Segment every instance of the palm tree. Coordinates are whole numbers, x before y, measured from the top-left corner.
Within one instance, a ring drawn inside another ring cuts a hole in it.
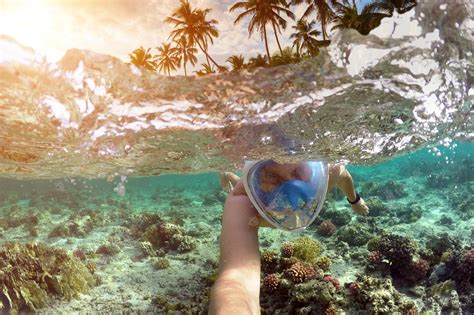
[[[133,52],[129,54],[130,60],[131,58],[131,63],[140,68],[142,68],[154,71],[156,68],[156,64],[154,58],[155,57],[150,54],[150,48],[146,49],[146,50],[142,47],[140,46],[139,48],[134,50]]]
[[[163,43],[161,46],[156,48],[159,54],[157,56],[157,67],[158,71],[162,72],[170,77],[171,70],[175,70],[179,67],[181,59],[177,57],[175,49],[171,47],[171,44],[167,43]]]
[[[259,54],[255,57],[253,57],[249,59],[248,66],[249,67],[251,68],[264,67],[268,66],[268,64],[265,57],[260,54]]]
[[[248,27],[249,37],[250,37],[256,29],[264,40],[269,63],[271,62],[271,58],[269,50],[266,26],[268,24],[272,25],[280,52],[283,52],[278,38],[278,34],[281,28],[285,29],[287,25],[286,20],[281,15],[285,14],[289,18],[294,19],[294,14],[289,10],[285,0],[248,0],[235,3],[229,10],[231,12],[240,9],[244,11],[238,15],[234,22],[236,24],[246,17],[251,17]]]
[[[383,18],[392,16],[394,8],[390,1],[377,1],[370,3],[363,7],[360,13],[354,0],[353,0],[351,5],[348,0],[343,0],[341,1],[335,1],[333,4],[336,12],[334,20],[337,24],[331,29],[340,29],[349,28],[356,29],[361,35],[368,35],[370,31],[379,26]]]
[[[293,29],[295,29],[295,33],[291,34],[290,36],[293,40],[293,47],[297,46],[296,47],[296,54],[298,58],[305,51],[310,55],[315,55],[319,51],[318,47],[320,42],[315,38],[322,33],[314,29],[316,22],[314,21],[309,22],[301,18],[294,27],[293,25]]]
[[[211,11],[211,9],[193,9],[188,0],[180,0],[180,6],[173,11],[172,15],[166,18],[165,23],[174,24],[175,28],[171,31],[170,38],[176,40],[184,36],[191,47],[197,44],[208,60],[211,60],[218,68],[219,66],[215,60],[207,53],[209,41],[213,45],[213,40],[218,37],[219,33],[215,25],[219,23],[216,19],[207,20],[207,16]]]
[[[331,21],[334,17],[334,13],[329,5],[327,0],[290,0],[290,5],[299,5],[303,3],[309,4],[301,18],[308,18],[312,13],[316,13],[316,18],[319,23],[320,21],[322,31],[323,39],[325,41],[328,37],[327,30],[327,26]]]
[[[242,54],[238,56],[237,55],[233,55],[228,58],[227,59],[226,61],[231,64],[232,70],[233,71],[238,71],[243,69],[245,65],[245,60]]]
[[[197,61],[197,58],[195,54],[197,53],[197,49],[189,44],[188,39],[187,41],[186,37],[182,36],[182,37],[175,41],[175,47],[173,48],[176,56],[177,57],[183,61],[183,64],[185,76],[187,76],[187,71],[186,66],[187,62],[191,63],[192,66],[196,65]]]
[[[210,74],[212,74],[216,73],[215,68],[205,63],[204,63],[200,66],[202,66],[202,69],[197,71],[193,71],[199,76],[202,76]]]

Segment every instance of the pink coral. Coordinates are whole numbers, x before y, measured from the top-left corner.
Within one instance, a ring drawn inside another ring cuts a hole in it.
[[[263,283],[264,287],[270,291],[274,291],[278,289],[280,282],[280,278],[278,274],[274,273],[266,276],[265,277],[263,281]]]
[[[350,283],[348,288],[351,295],[358,295],[360,292],[361,288],[359,283],[357,282],[353,282],[351,283]]]
[[[370,252],[367,258],[368,262],[373,266],[376,266],[382,263],[383,259],[383,254],[379,251],[374,251]]]
[[[281,256],[287,258],[293,256],[294,252],[294,245],[291,243],[287,242],[283,244],[281,248]]]
[[[314,268],[308,265],[304,264],[300,262],[295,262],[290,268],[285,271],[286,276],[293,282],[296,283],[300,283],[305,282],[315,277],[316,276],[316,272]]]
[[[325,275],[323,279],[324,281],[332,283],[335,288],[338,289],[340,288],[340,284],[339,280],[338,280],[334,277],[330,275]]]

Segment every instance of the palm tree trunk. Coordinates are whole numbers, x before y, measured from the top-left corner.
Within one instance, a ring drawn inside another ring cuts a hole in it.
[[[271,63],[271,58],[268,45],[268,42],[266,29],[266,25],[263,26],[264,36],[265,46],[268,58],[269,66]]]
[[[201,50],[206,56],[207,59],[208,57],[208,64],[210,59],[214,64],[215,66],[219,68],[220,67],[218,63],[212,58],[202,46],[200,42],[198,41],[197,40],[198,45]],[[210,67],[210,64],[209,65]]]
[[[184,69],[185,77],[187,77],[186,63],[185,61],[184,63]]]
[[[273,28],[277,43],[281,54],[283,55],[283,53],[279,40],[276,28],[274,23],[272,23]]]
[[[210,68],[211,66],[210,61],[208,56],[206,53],[206,58],[207,64]]]

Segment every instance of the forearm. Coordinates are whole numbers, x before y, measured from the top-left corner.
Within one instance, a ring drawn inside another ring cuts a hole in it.
[[[329,191],[335,185],[342,191],[349,200],[356,200],[356,194],[354,185],[352,177],[350,173],[346,169],[343,165],[330,165],[329,176],[330,174],[329,181]]]
[[[218,278],[211,292],[211,299],[210,314],[257,314],[259,314],[260,265],[260,255],[258,241],[258,222],[256,210],[252,207],[249,199],[245,196],[232,196],[226,202],[223,215],[221,237],[221,252]]]
[[[221,276],[214,285],[211,291],[211,302],[209,312],[209,314],[254,314],[259,313],[255,306],[250,303],[253,299],[247,291],[244,285],[238,279],[225,279]]]

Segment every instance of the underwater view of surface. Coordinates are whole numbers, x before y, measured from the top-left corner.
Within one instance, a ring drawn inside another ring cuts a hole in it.
[[[241,175],[245,160],[273,159],[280,162],[316,160],[345,164],[369,210],[367,217],[355,214],[340,189],[329,191],[319,216],[303,233],[293,233],[269,227],[259,227],[261,267],[260,304],[262,314],[474,314],[474,187],[473,100],[474,4],[469,1],[376,1],[380,6],[375,11],[368,1],[357,1],[364,8],[357,10],[356,1],[329,1],[334,12],[330,42],[323,28],[321,38],[308,44],[304,40],[271,56],[259,56],[239,66],[238,56],[231,60],[232,70],[218,65],[197,40],[191,48],[203,50],[208,64],[195,75],[170,76],[159,59],[147,61],[145,49],[133,51],[130,63],[88,50],[70,49],[59,62],[52,62],[8,35],[0,35],[0,314],[34,313],[47,314],[206,314],[209,310],[210,290],[218,275],[220,233],[223,206],[228,194],[221,186],[219,172],[229,171]],[[283,1],[290,14],[296,4],[313,6],[319,1]]]

